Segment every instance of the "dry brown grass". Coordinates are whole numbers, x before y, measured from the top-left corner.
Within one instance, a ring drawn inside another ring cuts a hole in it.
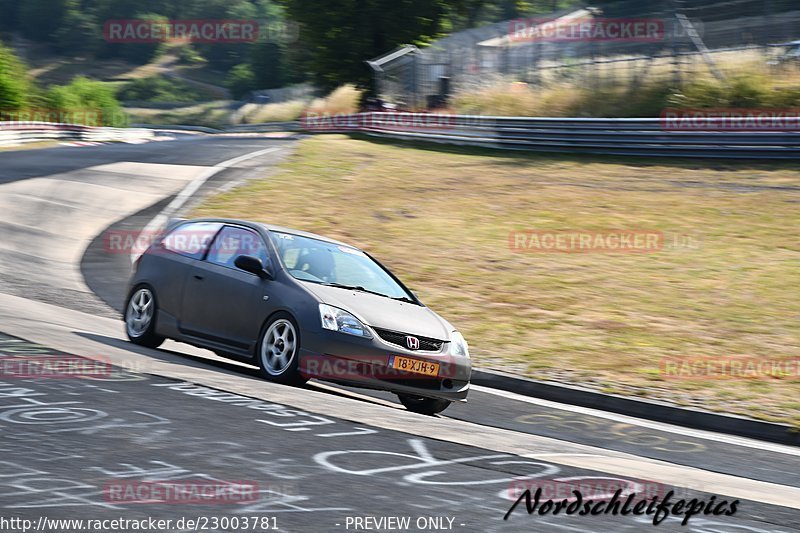
[[[534,155],[423,149],[332,135],[307,138],[279,174],[213,198],[195,214],[252,218],[317,232],[361,246],[389,265],[425,302],[459,327],[472,345],[476,365],[511,369],[537,378],[562,380],[614,392],[646,396],[800,425],[800,387],[796,378],[747,381],[678,381],[666,379],[658,370],[661,358],[709,356],[798,357],[800,346],[800,242],[797,238],[800,174],[797,168],[699,163],[675,163],[557,158]],[[580,254],[512,253],[507,243],[511,230],[600,230],[615,228],[651,229],[692,236],[700,246],[670,247],[653,254]]]
[[[309,113],[326,114],[346,114],[358,112],[361,98],[362,92],[352,85],[345,85],[336,89],[326,97],[315,99],[309,106],[307,110]]]
[[[645,67],[645,62],[601,64],[590,67],[579,66],[539,71],[542,83],[537,85],[502,81],[486,86],[463,90],[454,96],[452,105],[456,113],[507,116],[536,116],[657,117],[665,107],[701,108],[748,107],[800,107],[800,67],[797,63],[771,67],[762,53],[756,50],[714,54],[717,68],[726,77],[725,81],[717,80],[700,56],[682,58],[680,87],[674,87],[673,64],[670,58],[657,59]],[[634,74],[641,77],[634,82]]]
[[[141,123],[146,124],[173,125],[193,125],[217,128],[221,128],[230,124],[230,101],[218,101],[194,104],[168,109],[144,108],[125,108],[125,112],[129,115],[131,124]]]
[[[471,92],[460,93],[453,99],[453,107],[460,114],[474,114],[504,116],[537,116],[546,117],[569,116],[575,108],[579,106],[584,97],[581,91],[570,85],[561,84],[541,89],[531,90],[525,84],[513,83],[503,83]]]
[[[300,118],[308,102],[301,100],[294,100],[287,102],[261,105],[257,104],[247,104],[242,108],[240,112],[243,118],[243,123],[250,124],[255,124],[269,122],[274,122],[293,121]]]

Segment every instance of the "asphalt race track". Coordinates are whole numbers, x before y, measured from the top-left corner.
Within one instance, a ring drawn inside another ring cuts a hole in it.
[[[256,176],[264,176],[293,149],[293,139],[193,136],[166,142],[1,152],[0,166],[0,357],[87,358],[112,364],[96,376],[77,379],[18,378],[0,381],[0,531],[23,531],[1,520],[30,520],[29,531],[89,531],[84,526],[57,524],[53,520],[171,519],[168,531],[487,531],[597,531],[788,532],[800,530],[800,448],[664,425],[474,387],[467,404],[454,405],[437,418],[407,413],[392,396],[313,382],[301,389],[272,384],[257,378],[254,367],[218,358],[213,353],[170,341],[155,351],[125,342],[119,314],[131,258],[105,250],[103,236],[108,229],[139,231],[194,183],[204,195]],[[518,488],[582,483],[625,486],[636,492],[674,493],[673,499],[740,502],[733,516],[700,513],[681,526],[682,517],[670,517],[654,527],[652,516],[526,514],[524,502],[504,521]],[[112,489],[130,483],[200,481],[218,485],[245,484],[253,489],[244,500],[201,502],[118,499]],[[408,517],[409,527],[397,530],[388,517]]]

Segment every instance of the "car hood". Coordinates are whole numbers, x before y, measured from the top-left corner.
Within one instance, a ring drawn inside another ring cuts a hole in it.
[[[445,341],[449,340],[450,333],[454,328],[429,308],[368,293],[310,283],[303,283],[304,287],[317,297],[320,302],[340,308],[351,313],[364,323],[370,326]]]

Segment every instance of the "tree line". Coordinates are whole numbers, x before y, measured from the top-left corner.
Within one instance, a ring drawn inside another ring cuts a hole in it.
[[[0,0],[0,37],[16,32],[33,41],[45,43],[58,54],[102,58],[118,58],[135,63],[148,63],[163,50],[163,44],[113,43],[103,39],[103,28],[105,21],[125,19],[161,20],[230,19],[262,21],[269,28],[293,28],[279,39],[267,34],[253,43],[186,44],[179,52],[186,61],[206,61],[211,69],[226,73],[229,84],[237,95],[252,88],[268,89],[302,81],[311,81],[324,90],[346,83],[369,87],[370,73],[364,62],[403,44],[424,44],[448,33],[506,19],[540,15],[586,5],[578,0],[194,0]],[[606,16],[628,16],[666,15],[682,9],[709,17],[731,2],[726,0],[600,0],[590,4],[603,9]],[[737,16],[771,14],[793,8],[794,0],[740,0],[735,3]]]
[[[260,20],[270,29],[290,28],[287,32],[269,31],[254,43],[234,43],[192,44],[180,51],[182,58],[205,61],[214,70],[226,72],[237,92],[247,88],[274,88],[301,81],[312,81],[325,90],[346,83],[369,85],[370,75],[364,61],[407,43],[424,43],[449,32],[499,20],[534,13],[542,13],[576,4],[574,0],[387,0],[159,0],[0,0],[0,35],[17,32],[27,39],[46,44],[59,54],[104,59],[117,58],[140,64],[151,62],[164,48],[159,43],[116,43],[104,41],[103,26],[109,20],[185,20],[208,19]]]

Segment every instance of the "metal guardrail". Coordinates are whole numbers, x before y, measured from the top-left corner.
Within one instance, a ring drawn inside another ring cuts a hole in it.
[[[187,134],[198,133],[216,134],[223,133],[247,133],[290,132],[300,131],[301,125],[299,121],[284,121],[280,122],[272,122],[252,124],[244,124],[229,126],[224,129],[211,128],[202,126],[180,125],[135,124],[132,126],[156,130],[163,132],[178,132]]]
[[[255,124],[243,124],[229,127],[225,129],[225,133],[261,132],[275,132],[298,131],[302,128],[300,122],[294,121],[288,121],[286,122],[274,122]]]
[[[133,124],[132,127],[152,130],[162,132],[176,132],[186,134],[214,134],[223,133],[224,130],[202,126],[186,125],[168,125],[146,124]]]
[[[154,131],[138,128],[123,128],[95,127],[73,124],[61,124],[41,122],[0,122],[0,147],[7,146],[16,146],[28,143],[52,140],[63,140],[95,142],[118,141],[122,142],[144,140],[154,137]]]
[[[341,132],[359,132],[369,135],[406,140],[553,153],[576,153],[629,156],[652,156],[739,159],[773,159],[790,160],[800,158],[800,131],[746,131],[759,125],[752,120],[744,119],[743,131],[680,131],[665,129],[663,120],[656,118],[539,118],[381,112],[370,112],[350,115],[306,117],[302,121],[241,125],[219,130],[209,128],[173,126],[141,126],[137,128],[95,128],[77,125],[38,123],[0,123],[0,147],[52,139],[66,139],[90,141],[120,141],[152,138],[156,133],[153,129],[167,131],[171,129],[210,134],[291,131],[314,133]]]
[[[409,140],[555,153],[577,153],[631,156],[657,156],[744,159],[797,159],[800,155],[800,131],[753,131],[760,125],[753,120],[744,119],[742,131],[715,131],[712,127],[703,132],[701,127],[678,131],[665,128],[663,120],[658,118],[621,118],[617,119],[504,117],[373,112],[334,117],[306,117],[301,123],[302,130],[312,132],[361,132],[370,135]],[[716,121],[724,125],[724,119],[705,119],[704,123]]]

